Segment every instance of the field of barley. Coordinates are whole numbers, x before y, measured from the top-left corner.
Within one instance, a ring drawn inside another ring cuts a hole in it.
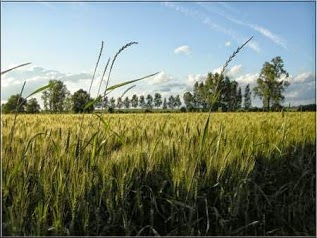
[[[18,115],[15,126],[12,115],[2,115],[2,235],[132,235],[197,235],[261,235],[316,235],[316,203],[315,199],[316,177],[316,114],[308,112],[287,112],[263,113],[210,113],[205,113],[135,114],[86,114],[81,127],[82,115],[53,114],[41,115]]]

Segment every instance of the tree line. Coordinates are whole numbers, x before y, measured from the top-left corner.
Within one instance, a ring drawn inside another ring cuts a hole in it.
[[[167,98],[163,98],[160,93],[155,93],[154,96],[150,94],[138,96],[135,93],[130,99],[128,96],[115,98],[113,97],[109,98],[106,96],[100,101],[93,104],[86,108],[88,103],[94,100],[87,91],[80,89],[73,94],[71,94],[64,83],[59,80],[51,80],[48,82],[54,86],[44,91],[43,92],[41,98],[43,101],[44,110],[52,113],[72,111],[76,113],[81,113],[85,112],[89,113],[97,109],[101,110],[105,109],[111,112],[115,109],[141,108],[150,110],[154,108],[170,109],[179,108],[182,104],[180,97],[180,95],[171,95]],[[18,95],[13,95],[9,98],[7,103],[2,105],[3,111],[5,113],[13,112],[18,108],[18,112],[35,113],[39,112],[41,109],[39,103],[36,98],[26,99],[17,94]]]
[[[113,96],[109,99],[107,96],[102,100],[103,101],[96,104],[95,103],[96,108],[100,109],[109,108],[107,109],[112,109],[119,108],[117,109],[126,108],[126,109],[133,108],[140,108],[147,109],[160,108],[164,109],[171,108],[169,109],[179,108],[182,104],[181,100],[179,95],[174,96],[170,95],[167,100],[164,96],[164,100],[160,93],[155,93],[153,97],[151,94],[147,94],[147,96],[142,95],[138,96],[135,93],[131,98],[131,99],[127,96],[123,98],[124,97],[118,97],[116,100]]]
[[[193,111],[200,110],[205,111],[209,110],[216,111],[214,110],[229,111],[237,111],[242,108],[242,97],[244,97],[244,109],[247,110],[251,108],[251,92],[249,84],[245,87],[244,95],[242,95],[242,90],[237,81],[230,81],[229,77],[225,77],[217,73],[213,74],[209,72],[206,79],[204,82],[196,82],[193,88],[193,92],[185,92],[183,97],[186,107],[188,111]]]
[[[183,95],[183,101],[186,107],[182,107],[183,111],[205,111],[210,110],[214,111],[218,110],[225,111],[237,111],[243,109],[247,111],[252,109],[251,95],[258,97],[262,100],[264,110],[268,111],[273,110],[279,110],[282,108],[281,104],[285,98],[283,94],[285,90],[290,84],[286,80],[289,76],[288,72],[284,69],[283,59],[278,56],[269,61],[264,63],[255,87],[252,92],[248,83],[243,92],[237,81],[231,79],[227,76],[221,75],[217,73],[208,73],[205,81],[195,83],[191,92],[185,92]],[[58,112],[72,111],[76,113],[91,112],[96,109],[108,109],[111,113],[114,109],[131,108],[136,108],[151,109],[155,108],[170,109],[180,108],[182,105],[181,99],[179,95],[174,96],[172,95],[164,99],[160,93],[137,96],[135,93],[131,98],[122,96],[117,98],[111,97],[112,98],[104,97],[102,100],[92,104],[87,108],[87,103],[93,100],[87,91],[80,89],[71,95],[65,84],[61,81],[57,80],[50,80],[53,86],[42,92],[42,98],[44,107],[44,111],[49,111],[53,113]],[[40,107],[38,101],[34,98],[29,99],[28,101],[22,98],[17,94],[10,97],[7,103],[2,105],[3,112],[5,113],[14,111],[34,113],[40,111]],[[19,101],[19,109],[17,106]]]
[[[246,86],[243,95],[241,88],[235,80],[231,81],[228,76],[221,75],[217,73],[213,74],[209,72],[206,79],[204,82],[197,82],[194,84],[192,92],[185,92],[184,97],[184,102],[187,109],[191,111],[200,110],[205,111],[209,110],[216,111],[214,110],[229,111],[239,111],[242,107],[242,98],[244,98],[243,109],[247,111],[251,109],[252,105],[251,97],[252,93],[249,83]],[[289,81],[284,80],[289,77],[288,73],[284,68],[282,57],[277,56],[269,62],[265,62],[262,68],[256,85],[253,89],[253,97],[259,97],[262,101],[264,110],[269,111],[273,110],[274,111],[279,110],[282,108],[281,104],[285,98],[283,94],[285,90],[290,84]],[[284,77],[283,81],[280,79]]]

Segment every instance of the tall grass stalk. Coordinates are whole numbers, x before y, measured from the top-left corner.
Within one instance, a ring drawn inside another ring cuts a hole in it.
[[[220,83],[222,79],[224,72],[228,65],[233,59],[248,42],[252,40],[253,36],[250,38],[244,43],[236,49],[233,53],[228,59],[223,66],[220,74],[219,79],[217,82],[215,94],[213,96],[209,111],[208,116],[205,123],[201,138],[198,155],[196,164],[195,165],[193,174],[190,182],[189,189],[187,194],[187,198],[188,198],[189,192],[192,186],[194,178],[196,175],[196,171],[201,162],[202,152],[202,148],[203,146],[206,142],[206,136],[210,120],[211,112],[214,105],[218,100],[221,92],[218,89]]]
[[[9,147],[11,151],[13,139],[14,135],[14,131],[16,126],[17,117],[18,113],[18,111],[21,105],[20,106],[20,101],[22,97],[22,95],[26,82],[25,80],[24,82],[21,89],[18,100],[17,99],[17,103],[14,115],[14,120],[13,125],[11,129],[10,136],[10,147]]]

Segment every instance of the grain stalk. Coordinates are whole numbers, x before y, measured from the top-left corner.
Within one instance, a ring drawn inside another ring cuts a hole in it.
[[[79,128],[77,135],[77,143],[76,149],[77,147],[76,153],[76,157],[80,156],[81,148],[81,142],[80,137],[81,139],[81,133],[84,119],[85,111],[88,107],[86,105],[82,114],[81,120]],[[97,60],[94,71],[91,81],[91,82],[88,93],[90,95],[91,88],[95,77],[96,71],[98,67],[100,59],[102,54],[104,42],[102,40],[101,45],[101,46]]]
[[[223,66],[217,82],[215,93],[213,96],[210,107],[209,111],[208,116],[205,123],[203,132],[200,143],[197,161],[195,163],[193,175],[190,181],[190,184],[189,189],[187,193],[186,200],[187,201],[193,182],[194,178],[195,177],[198,165],[201,163],[202,156],[203,146],[205,143],[207,133],[208,135],[208,130],[210,119],[212,108],[219,98],[221,91],[218,90],[219,85],[225,71],[228,65],[233,59],[248,42],[252,40],[253,36],[246,41],[246,42],[236,49],[233,53],[228,59]]]

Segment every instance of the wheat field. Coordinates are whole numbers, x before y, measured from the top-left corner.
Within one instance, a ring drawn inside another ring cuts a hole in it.
[[[316,114],[308,112],[256,113],[209,113],[95,114],[85,115],[82,126],[80,126],[82,115],[58,114],[19,115],[13,128],[14,115],[2,115],[2,231],[4,235],[169,235],[316,235],[315,221],[316,149]]]

